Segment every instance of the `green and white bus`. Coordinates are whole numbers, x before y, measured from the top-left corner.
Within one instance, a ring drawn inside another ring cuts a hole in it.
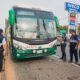
[[[10,43],[10,44],[12,52],[12,56],[16,59],[22,59],[29,58],[40,57],[47,56],[55,54],[57,49],[56,44],[57,41],[56,36],[56,29],[58,22],[57,17],[53,15],[53,13],[49,11],[43,10],[32,8],[33,9],[29,8],[15,7],[13,7],[9,12],[9,19],[8,19],[10,30],[10,37],[11,35],[10,40],[11,38]]]

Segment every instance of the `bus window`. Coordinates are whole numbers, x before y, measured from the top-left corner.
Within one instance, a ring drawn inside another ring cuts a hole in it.
[[[45,39],[50,38],[48,39],[55,37],[56,37],[56,26],[53,20],[49,20],[45,19],[46,20],[40,19],[39,20],[39,24],[40,34],[40,38]]]
[[[44,20],[47,32],[49,34],[49,38],[57,37],[56,36],[56,26],[54,20],[50,20],[46,19]]]
[[[42,39],[46,39],[47,37],[46,33],[44,28],[43,21],[42,19],[39,19],[39,23],[40,35],[41,40]]]
[[[37,31],[36,27],[37,29],[37,19],[35,18],[28,18],[18,17],[17,20],[17,28],[15,32],[16,32],[15,36],[21,38],[33,39],[36,38],[37,33],[36,29]]]

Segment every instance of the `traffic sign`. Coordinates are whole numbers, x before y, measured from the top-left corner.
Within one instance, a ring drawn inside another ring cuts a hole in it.
[[[73,26],[75,25],[75,20],[74,22],[72,21],[71,20],[69,24]]]
[[[66,2],[65,4],[65,8],[67,11],[71,11],[80,12],[80,5],[77,5],[72,3]]]
[[[74,12],[70,12],[69,15],[69,25],[75,26],[76,20],[76,13]]]

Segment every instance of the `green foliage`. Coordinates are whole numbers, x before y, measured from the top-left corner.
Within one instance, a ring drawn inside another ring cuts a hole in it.
[[[78,27],[78,33],[80,36],[80,24]]]
[[[60,30],[65,30],[67,33],[68,29],[68,26],[61,26],[57,28],[58,32]]]
[[[78,26],[78,30],[80,31],[80,26]]]

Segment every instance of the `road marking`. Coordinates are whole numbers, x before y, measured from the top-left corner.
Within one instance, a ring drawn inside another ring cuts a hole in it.
[[[73,65],[80,68],[80,66],[78,64],[72,63],[71,64]]]
[[[78,64],[72,63],[71,64],[73,65],[80,68],[80,66]],[[59,59],[59,56],[53,55],[54,57]]]

